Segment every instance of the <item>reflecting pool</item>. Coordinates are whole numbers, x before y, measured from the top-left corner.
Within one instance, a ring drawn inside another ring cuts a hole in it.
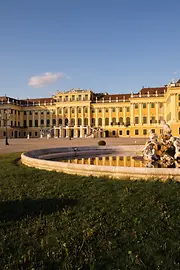
[[[93,165],[100,166],[110,166],[131,167],[139,167],[158,168],[172,168],[179,167],[180,163],[174,162],[168,166],[165,164],[160,164],[157,162],[153,162],[145,161],[142,156],[124,156],[115,154],[111,154],[107,153],[109,154],[97,154],[93,156],[84,155],[82,156],[75,155],[73,156],[61,157],[51,158],[50,160],[68,163],[81,164]]]

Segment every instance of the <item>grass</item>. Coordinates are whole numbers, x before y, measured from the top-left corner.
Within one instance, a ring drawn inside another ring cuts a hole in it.
[[[42,171],[21,165],[16,161],[20,154],[0,155],[0,269],[85,269],[89,270],[96,269],[100,270],[113,269],[180,269],[180,183],[171,180],[165,182],[157,181],[147,181],[110,180],[102,178],[74,176],[61,173]]]

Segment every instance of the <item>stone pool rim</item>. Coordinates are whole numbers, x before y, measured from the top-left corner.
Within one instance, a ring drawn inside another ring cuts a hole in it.
[[[46,158],[55,157],[62,157],[70,155],[76,153],[91,153],[95,154],[112,152],[110,153],[124,153],[131,152],[132,155],[136,155],[140,154],[144,146],[144,145],[123,145],[119,146],[91,146],[69,147],[51,148],[32,150],[21,154],[21,163],[27,166],[50,171],[62,172],[70,174],[73,174],[85,176],[96,176],[101,177],[106,176],[112,178],[118,178],[121,180],[127,178],[133,180],[141,179],[146,180],[153,179],[160,179],[164,180],[168,178],[172,178],[175,180],[180,180],[180,168],[157,168],[135,167],[106,166],[83,164],[67,163],[59,161],[46,160]]]

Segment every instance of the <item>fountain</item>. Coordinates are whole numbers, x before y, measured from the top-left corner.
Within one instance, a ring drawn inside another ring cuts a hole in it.
[[[91,175],[96,176],[106,176],[121,179],[127,178],[131,180],[138,179],[148,180],[149,179],[161,179],[165,180],[168,178],[172,178],[179,181],[180,179],[180,138],[174,137],[172,135],[172,131],[169,125],[164,122],[162,124],[162,133],[158,136],[150,129],[150,139],[146,142],[145,146],[141,145],[131,145],[111,146],[106,145],[102,146],[83,146],[40,149],[27,152],[21,155],[21,160],[24,165],[35,168],[80,175],[87,176]]]

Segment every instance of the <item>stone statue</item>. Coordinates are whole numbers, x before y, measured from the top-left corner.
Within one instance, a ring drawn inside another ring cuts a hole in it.
[[[149,139],[146,143],[144,148],[142,152],[143,154],[143,159],[147,162],[145,163],[149,165],[146,167],[151,167],[150,164],[151,163],[155,162],[160,165],[158,166],[165,167],[171,167],[175,166],[175,160],[176,162],[180,161],[180,138],[174,137],[172,135],[172,131],[169,125],[164,121],[162,121],[161,124],[163,129],[162,133],[158,136],[151,130],[149,131],[150,133]]]

